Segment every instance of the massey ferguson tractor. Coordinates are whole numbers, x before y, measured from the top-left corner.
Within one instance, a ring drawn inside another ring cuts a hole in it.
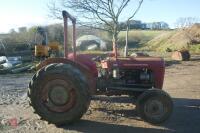
[[[57,125],[68,124],[78,120],[82,117],[89,107],[92,95],[130,95],[134,97],[136,101],[136,111],[141,118],[146,121],[153,124],[158,124],[163,122],[169,118],[173,109],[173,103],[171,98],[166,92],[162,90],[164,78],[165,68],[164,60],[162,58],[154,57],[146,57],[142,56],[136,57],[120,57],[117,53],[117,49],[114,47],[114,56],[113,54],[103,58],[95,57],[94,55],[86,54],[76,54],[76,35],[75,31],[76,25],[76,19],[64,10],[62,13],[64,21],[64,58],[49,58],[40,63],[38,71],[34,75],[29,85],[28,97],[30,98],[30,104],[41,119]],[[67,33],[68,27],[68,20],[72,20],[73,28],[72,34],[73,36],[73,52],[68,54],[68,47],[67,43],[68,39]],[[95,65],[98,60],[100,66]]]

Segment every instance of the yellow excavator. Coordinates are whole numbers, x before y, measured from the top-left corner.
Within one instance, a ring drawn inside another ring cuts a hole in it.
[[[34,52],[34,56],[37,58],[46,58],[50,57],[54,56],[52,57],[57,57],[59,54],[60,46],[58,42],[48,42],[47,31],[46,29],[42,27],[38,27],[35,34],[35,41]]]

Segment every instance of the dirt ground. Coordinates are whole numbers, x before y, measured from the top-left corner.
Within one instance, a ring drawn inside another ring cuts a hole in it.
[[[34,132],[43,133],[63,133],[73,132],[96,133],[109,133],[113,132],[118,133],[130,133],[134,132],[139,133],[147,132],[150,133],[173,132],[186,133],[190,132],[195,133],[200,133],[200,56],[193,56],[191,61],[183,62],[167,62],[166,72],[164,85],[164,89],[170,94],[173,99],[174,103],[174,109],[173,114],[168,121],[160,125],[152,125],[141,120],[137,115],[133,104],[134,100],[126,96],[116,97],[97,96],[93,98],[89,109],[87,112],[79,122],[73,124],[60,127],[56,127],[56,126],[40,120],[38,118],[33,112],[31,108],[28,104],[28,100],[26,95],[27,89],[28,84],[32,74],[10,75],[0,75],[0,132],[29,133],[36,133]],[[16,120],[18,125],[14,125],[8,124]]]

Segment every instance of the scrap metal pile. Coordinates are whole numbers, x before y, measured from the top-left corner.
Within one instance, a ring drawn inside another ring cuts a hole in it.
[[[12,57],[0,56],[0,74],[6,74],[10,73],[13,74],[24,72],[29,72],[33,70],[34,69],[34,65],[31,63],[23,63],[20,56]]]

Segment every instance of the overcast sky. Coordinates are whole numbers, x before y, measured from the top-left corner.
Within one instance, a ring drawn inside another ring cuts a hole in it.
[[[48,12],[47,3],[52,0],[1,0],[0,3],[0,33],[10,32],[8,31],[13,28],[17,29],[19,27],[25,26],[29,27],[35,25],[44,25],[51,24],[57,22],[61,22],[63,21],[53,20],[50,18],[48,18]],[[181,17],[195,17],[199,18],[200,16],[200,0],[144,0],[142,7],[138,13],[135,17],[135,19],[144,21],[145,22],[164,21],[170,24],[170,27],[173,27],[176,20]],[[135,5],[137,0],[131,0],[131,4],[127,7],[132,11],[134,9],[134,5]],[[128,12],[125,14],[128,15]]]

